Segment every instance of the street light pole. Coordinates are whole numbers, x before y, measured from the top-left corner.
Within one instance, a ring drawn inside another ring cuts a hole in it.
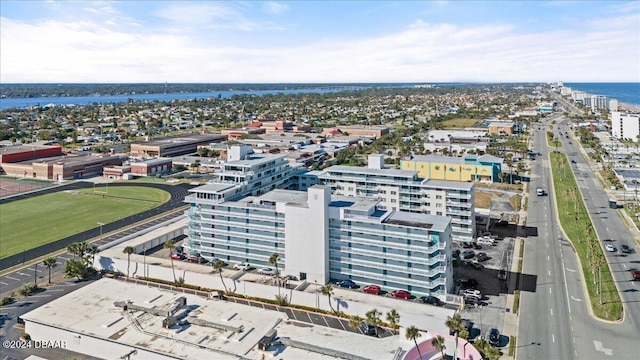
[[[146,247],[147,246],[143,245],[143,275],[146,279],[147,277],[146,270],[147,272],[146,265]]]
[[[315,284],[316,300],[316,309],[319,309],[319,300],[318,285],[317,280],[314,280]]]
[[[36,261],[35,265],[34,276],[34,285],[35,283],[37,288],[37,270],[38,272],[37,268],[38,264]]]

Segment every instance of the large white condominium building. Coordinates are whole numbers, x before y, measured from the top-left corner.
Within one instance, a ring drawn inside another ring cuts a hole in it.
[[[285,160],[286,154],[254,154],[249,146],[234,146],[229,149],[227,162],[217,165],[213,174],[214,178],[207,184],[199,188],[198,192],[186,197],[185,201],[189,202],[197,196],[202,196],[215,201],[237,200],[249,195],[261,195],[274,189],[290,187],[292,179],[292,174],[297,170]]]
[[[322,184],[330,186],[335,195],[362,196],[379,199],[381,208],[386,209],[450,217],[452,225],[452,239],[459,241],[472,241],[475,233],[474,198],[474,184],[470,182],[464,182],[423,179],[419,178],[416,171],[412,171],[383,168],[383,155],[369,155],[369,167],[332,166],[317,175]]]
[[[237,201],[220,202],[207,198],[206,189],[196,188],[189,212],[189,247],[208,259],[217,258],[229,262],[248,262],[254,266],[271,266],[268,261],[272,254],[277,253],[280,259],[278,267],[282,274],[295,276],[313,283],[324,284],[332,280],[351,279],[363,285],[376,284],[387,290],[404,289],[417,294],[444,294],[452,289],[451,238],[451,219],[446,217],[383,209],[378,206],[380,201],[372,198],[332,195],[330,187],[316,184],[306,191],[276,190],[257,197],[250,196]]]
[[[640,135],[640,114],[636,113],[624,113],[617,111],[611,111],[611,127],[612,135],[619,139],[630,139],[634,141],[638,141],[638,135]]]

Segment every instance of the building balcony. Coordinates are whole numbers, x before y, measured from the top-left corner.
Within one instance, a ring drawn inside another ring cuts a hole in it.
[[[419,287],[433,289],[441,285],[445,285],[447,281],[443,278],[439,278],[431,281],[425,281],[393,276],[385,275],[359,270],[351,269],[340,267],[332,267],[331,271],[340,273],[341,274],[358,276],[371,279],[371,283],[382,283],[382,281]]]

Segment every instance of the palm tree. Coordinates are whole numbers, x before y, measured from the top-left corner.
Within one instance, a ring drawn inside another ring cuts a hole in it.
[[[80,243],[73,243],[67,246],[67,251],[72,254],[73,254],[73,260],[75,260],[78,250],[78,244]]]
[[[359,333],[361,333],[360,326],[360,324],[363,320],[364,319],[356,315],[349,317],[348,327],[349,326],[357,330],[358,330]]]
[[[90,255],[91,257],[91,264],[93,265],[95,261],[95,255],[99,253],[99,249],[97,245],[91,244],[93,245],[91,245],[87,247],[87,255]]]
[[[228,293],[228,290],[222,276],[222,269],[224,265],[224,263],[222,260],[218,259],[214,262],[213,267],[213,268],[219,272],[219,275],[222,283],[225,290],[225,293]]]
[[[414,342],[419,355],[420,359],[422,359],[422,356],[419,348],[417,342],[417,338],[421,337],[421,333],[420,332],[416,327],[412,325],[406,329],[406,333],[405,335],[408,340],[413,340]]]
[[[367,323],[374,326],[376,329],[376,335],[377,333],[377,327],[380,325],[381,321],[380,317],[382,313],[374,307],[373,309],[365,313]]]
[[[175,242],[172,238],[164,243],[163,247],[169,249],[170,252],[170,257],[173,275],[174,281],[174,283],[178,281],[176,281],[175,270],[173,261],[173,257],[171,255],[173,255],[173,250],[175,247]]]
[[[432,339],[432,344],[437,350],[437,351],[441,352],[442,359],[444,359],[445,358],[444,351],[446,348],[445,344],[445,340],[442,336],[438,335],[437,337]]]
[[[490,346],[485,347],[484,355],[490,360],[498,360],[500,357],[500,352],[496,347],[492,346],[488,345]]]
[[[400,314],[394,309],[391,309],[386,315],[386,320],[390,325],[393,329],[396,332],[399,327]]]
[[[331,301],[331,297],[333,294],[333,289],[332,284],[329,283],[321,287],[321,291],[322,295],[324,295],[328,297],[329,304],[331,309],[335,314],[336,312],[333,308]]]
[[[275,266],[276,274],[277,277],[279,274],[278,266],[279,254],[275,253],[273,253],[270,257],[268,261],[270,264]]]
[[[462,322],[461,314],[457,313],[452,317],[448,316],[446,321],[445,324],[450,330],[450,331],[455,333],[455,341],[454,354],[453,358],[456,359],[456,352],[458,344],[458,338],[460,331],[464,329],[464,325]]]
[[[56,257],[48,257],[43,260],[43,264],[48,270],[48,282],[51,283],[51,268],[55,268],[57,265],[57,261]]]
[[[134,252],[134,248],[130,246],[126,246],[123,250],[123,254],[127,254],[127,278],[129,277],[130,261],[130,255]]]

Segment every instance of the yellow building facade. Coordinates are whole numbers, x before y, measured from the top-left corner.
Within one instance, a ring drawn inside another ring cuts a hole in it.
[[[443,158],[442,160],[434,159],[420,159],[416,158],[409,160],[401,160],[400,167],[401,170],[418,171],[418,177],[430,179],[457,181],[486,181],[493,182],[497,181],[496,177],[499,172],[499,165],[496,173],[496,164],[480,164],[475,161],[466,161],[462,158]]]

